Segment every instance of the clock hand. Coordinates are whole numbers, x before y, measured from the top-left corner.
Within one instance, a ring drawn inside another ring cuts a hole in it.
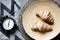
[[[9,28],[10,21],[9,19],[8,26]]]

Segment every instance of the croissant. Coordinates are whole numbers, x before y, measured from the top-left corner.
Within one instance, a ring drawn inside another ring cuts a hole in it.
[[[33,25],[32,24],[31,30],[35,31],[39,30],[37,31],[43,31],[41,32],[45,31],[43,32],[48,31],[52,31],[52,26],[49,25],[41,20],[36,20]]]
[[[51,12],[47,11],[39,11],[41,12],[37,12],[36,15],[38,17],[45,21],[46,23],[50,24],[54,24],[54,19],[52,15],[51,16]]]

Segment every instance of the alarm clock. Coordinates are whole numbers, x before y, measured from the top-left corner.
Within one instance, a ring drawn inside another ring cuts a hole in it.
[[[6,30],[11,30],[14,26],[14,21],[12,19],[8,18],[4,20],[2,26],[3,24],[3,28]]]
[[[0,22],[1,28],[1,30],[5,35],[10,36],[8,35],[13,34],[17,31],[15,30],[19,30],[15,20],[12,18],[8,16],[5,16],[1,18],[1,24]]]

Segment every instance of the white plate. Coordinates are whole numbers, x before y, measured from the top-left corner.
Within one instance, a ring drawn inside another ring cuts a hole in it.
[[[59,7],[55,4],[51,2],[45,1],[46,2],[41,1],[37,2],[34,2],[29,5],[25,10],[22,16],[24,16],[21,18],[23,18],[22,22],[23,20],[22,24],[23,22],[23,27],[26,33],[32,38],[36,40],[49,40],[53,38],[59,34],[60,24],[60,11]],[[51,11],[52,14],[54,18],[54,25],[51,27],[53,27],[53,31],[44,33],[36,32],[31,30],[31,26],[33,23],[37,18],[35,14],[36,12],[36,10],[46,10]]]

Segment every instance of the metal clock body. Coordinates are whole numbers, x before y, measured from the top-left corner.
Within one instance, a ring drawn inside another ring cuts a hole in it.
[[[7,15],[1,18],[1,22],[0,26],[1,24],[1,29],[2,33],[3,33],[8,37],[10,37],[10,35],[15,33],[16,31],[17,29],[18,31],[18,27],[14,19],[10,17],[8,17]]]

